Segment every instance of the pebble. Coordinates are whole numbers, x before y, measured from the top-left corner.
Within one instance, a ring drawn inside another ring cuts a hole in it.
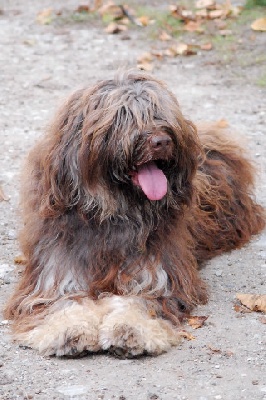
[[[217,277],[221,277],[223,272],[222,270],[217,270],[216,272],[215,270],[215,274]]]
[[[56,391],[64,395],[69,396],[76,396],[86,394],[89,392],[89,388],[88,386],[78,385],[73,385],[69,386],[61,386],[56,388]]]

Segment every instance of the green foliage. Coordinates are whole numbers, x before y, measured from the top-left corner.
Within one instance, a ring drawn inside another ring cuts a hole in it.
[[[245,7],[246,9],[250,9],[256,7],[266,7],[266,0],[246,0]]]
[[[138,17],[144,16],[148,16],[154,23],[148,27],[149,32],[150,36],[155,37],[158,35],[158,30],[165,30],[169,32],[174,37],[179,35],[181,30],[182,24],[180,20],[176,18],[171,15],[170,11],[161,9],[157,9],[154,7],[145,6],[147,7],[137,7],[136,12]]]
[[[266,87],[266,74],[265,74],[261,76],[256,82],[257,85],[261,87]]]

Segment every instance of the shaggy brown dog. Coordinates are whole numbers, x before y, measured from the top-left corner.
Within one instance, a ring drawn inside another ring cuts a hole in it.
[[[13,326],[16,340],[37,349],[44,355],[77,355],[102,349],[111,351],[118,355],[160,354],[176,343],[178,338],[175,328],[194,306],[207,300],[206,288],[197,271],[198,264],[225,251],[242,246],[264,227],[263,209],[252,198],[253,168],[243,155],[243,151],[229,139],[225,131],[214,124],[198,129],[182,115],[176,99],[163,83],[153,77],[137,72],[128,72],[74,93],[62,107],[44,138],[31,151],[22,184],[22,199],[24,226],[20,239],[22,249],[27,261],[20,283],[6,309],[6,317],[14,320]]]

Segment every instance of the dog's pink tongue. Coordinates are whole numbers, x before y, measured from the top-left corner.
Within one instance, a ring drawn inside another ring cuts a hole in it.
[[[158,168],[154,162],[150,162],[143,165],[139,167],[137,177],[138,175],[138,182],[144,193],[145,193],[149,200],[160,200],[166,195],[167,191],[167,179],[163,172]]]

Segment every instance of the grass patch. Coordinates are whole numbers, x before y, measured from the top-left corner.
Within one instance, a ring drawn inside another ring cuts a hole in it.
[[[181,21],[171,15],[170,11],[163,9],[159,9],[159,10],[154,7],[144,6],[140,7],[136,7],[136,17],[146,16],[150,18],[154,23],[146,27],[148,34],[151,38],[157,38],[159,33],[161,33],[157,31],[165,30],[174,37],[179,36],[182,32],[181,31],[183,25]]]
[[[244,7],[247,9],[250,9],[256,7],[266,7],[266,0],[247,0]]]
[[[256,82],[257,85],[261,87],[266,87],[266,74],[263,74]]]

